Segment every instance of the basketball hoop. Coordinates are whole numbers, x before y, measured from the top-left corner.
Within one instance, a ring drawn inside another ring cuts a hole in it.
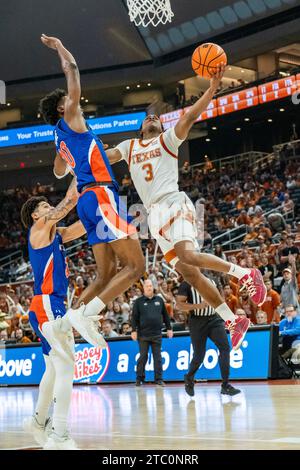
[[[127,0],[127,3],[129,11],[130,20],[135,23],[136,26],[141,26],[146,27],[151,23],[155,28],[159,24],[165,24],[172,21],[174,14],[171,7],[170,0]]]

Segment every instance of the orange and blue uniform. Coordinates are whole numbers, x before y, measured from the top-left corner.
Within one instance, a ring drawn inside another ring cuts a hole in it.
[[[135,228],[128,223],[127,214],[127,207],[121,200],[118,193],[118,185],[116,181],[102,143],[90,128],[86,132],[80,133],[73,131],[62,117],[58,122],[54,131],[56,150],[72,169],[77,178],[77,188],[80,195],[77,206],[77,212],[87,232],[88,241],[90,245],[101,243],[108,243],[128,236],[136,232]]]
[[[48,355],[51,349],[49,344],[41,333],[41,328],[44,322],[55,320],[59,316],[64,316],[66,312],[64,301],[67,293],[68,285],[68,267],[61,235],[57,232],[52,243],[45,247],[37,249],[33,248],[30,242],[30,233],[29,231],[28,243],[29,257],[34,276],[34,295],[30,307],[29,316],[30,322],[37,335],[41,338],[43,353]]]

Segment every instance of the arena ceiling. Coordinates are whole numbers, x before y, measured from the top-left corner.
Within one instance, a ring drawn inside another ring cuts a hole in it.
[[[41,33],[58,36],[75,55],[86,86],[114,86],[137,78],[159,80],[164,77],[178,79],[190,69],[190,53],[195,44],[211,40],[215,40],[227,47],[230,61],[240,60],[252,54],[282,46],[299,39],[299,30],[300,0],[170,0],[175,15],[172,23],[162,27],[136,28],[129,19],[125,0],[27,0],[23,2],[19,0],[11,0],[0,4],[0,78],[13,88],[15,93],[29,94],[42,93],[50,87],[60,85],[62,75],[59,62],[54,51],[47,50],[39,40]],[[251,42],[247,39],[251,34]]]

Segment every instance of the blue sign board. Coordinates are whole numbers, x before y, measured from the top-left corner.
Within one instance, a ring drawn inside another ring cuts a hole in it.
[[[105,135],[139,130],[143,121],[146,116],[146,112],[142,112],[132,113],[109,116],[98,118],[87,119],[87,122],[96,135]],[[32,144],[37,144],[52,141],[54,141],[54,137],[53,133],[54,127],[49,125],[39,125],[37,126],[26,127],[4,130],[0,130],[0,148],[5,147],[9,147]]]
[[[130,340],[114,340],[108,342],[108,348],[101,350],[85,343],[76,345],[76,358],[74,383],[95,383],[134,382],[136,378],[136,364],[139,354],[138,343]],[[230,360],[230,378],[235,379],[267,379],[269,374],[270,350],[270,330],[263,330],[249,331],[244,340],[241,347],[238,351],[231,351]],[[44,363],[41,347],[25,346],[27,347],[18,347],[0,348],[0,385],[14,385],[39,384],[44,370]],[[172,339],[163,338],[162,349],[163,378],[167,381],[181,381],[188,368],[193,353],[189,335],[176,336]],[[205,358],[202,365],[196,375],[196,379],[218,380],[221,378],[218,362],[218,350],[212,342],[208,339]],[[146,380],[153,380],[153,358],[151,352],[146,367]]]

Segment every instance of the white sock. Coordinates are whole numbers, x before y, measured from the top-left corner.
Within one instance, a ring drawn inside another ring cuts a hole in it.
[[[50,352],[52,363],[55,369],[56,375],[54,390],[54,402],[52,424],[52,429],[57,435],[62,436],[67,432],[67,421],[70,407],[73,384],[74,368],[74,364],[63,360],[61,358]]]
[[[225,302],[224,302],[215,309],[216,311],[221,317],[224,321],[230,320],[231,321],[235,320],[235,318],[234,314]]]
[[[86,306],[85,310],[84,311],[84,316],[95,316],[99,314],[105,308],[105,304],[104,303],[99,297],[96,297],[90,301]]]
[[[46,420],[49,416],[49,411],[53,398],[53,393],[55,378],[55,370],[50,359],[48,355],[44,355],[44,357],[46,368],[39,386],[39,392],[38,399],[35,411],[35,417],[37,421],[40,425],[45,425]]]
[[[230,269],[228,273],[228,274],[237,278],[240,279],[250,272],[250,269],[248,268],[244,268],[235,264],[231,263],[230,264]]]

